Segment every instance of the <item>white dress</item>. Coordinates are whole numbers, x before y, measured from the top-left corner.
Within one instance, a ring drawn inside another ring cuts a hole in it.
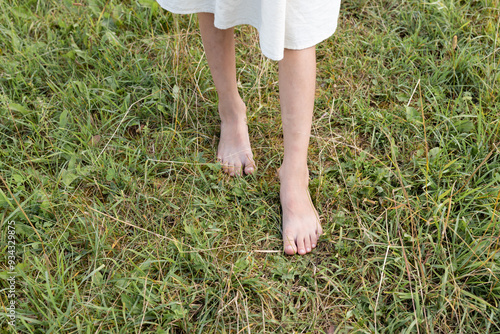
[[[273,60],[282,60],[284,48],[297,50],[311,47],[331,36],[336,30],[341,0],[156,0],[160,6],[173,13],[182,14],[205,12],[214,13],[214,26],[220,29],[226,29],[242,24],[248,24],[254,26],[259,32],[260,46],[264,55]]]

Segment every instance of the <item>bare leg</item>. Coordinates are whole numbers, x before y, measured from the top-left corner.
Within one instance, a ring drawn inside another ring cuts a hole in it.
[[[254,161],[249,139],[246,115],[246,107],[237,90],[234,34],[233,29],[220,30],[214,26],[214,15],[210,13],[199,13],[198,17],[202,38],[207,59],[219,98],[219,112],[221,120],[221,132],[216,159],[222,163],[224,172],[232,176],[241,175],[243,170],[247,174],[253,173],[256,167]]]
[[[291,50],[285,49],[284,57],[279,63],[279,82],[284,138],[284,160],[279,171],[281,185],[280,197],[283,213],[283,240],[285,253],[291,255],[296,253],[305,254],[309,252],[316,246],[318,238],[322,232],[318,214],[312,203],[309,193],[308,186],[309,177],[307,163],[307,156],[314,104],[316,75],[316,58],[315,47],[302,50]]]

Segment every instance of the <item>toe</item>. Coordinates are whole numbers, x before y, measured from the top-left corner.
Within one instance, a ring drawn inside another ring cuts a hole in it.
[[[283,239],[284,247],[285,254],[292,255],[296,253],[296,248],[295,241],[293,235],[285,235]]]
[[[317,245],[317,241],[318,239],[316,235],[311,235],[310,237],[311,243],[311,247],[314,249]]]
[[[224,173],[229,173],[229,167],[227,163],[225,162],[221,162],[222,166],[222,169]]]
[[[235,175],[241,176],[242,174],[242,165],[238,163],[234,165],[234,171]]]
[[[301,256],[302,255],[306,254],[306,249],[304,239],[303,237],[297,239],[297,246],[298,252]]]
[[[234,176],[236,171],[235,172],[235,168],[233,164],[229,163],[228,162],[227,172],[230,176]]]
[[[307,253],[311,252],[312,248],[311,244],[311,240],[310,236],[306,236],[304,239],[304,243],[305,249]]]
[[[247,175],[253,173],[255,170],[256,169],[256,165],[251,155],[247,155],[244,163],[245,167],[244,171]]]
[[[248,175],[254,172],[255,170],[254,166],[252,165],[247,165],[244,170],[245,174]]]
[[[323,231],[321,225],[319,225],[317,229],[317,238],[323,234]]]

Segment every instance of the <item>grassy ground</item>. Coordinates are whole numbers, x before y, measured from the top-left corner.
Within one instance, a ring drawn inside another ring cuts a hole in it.
[[[241,26],[236,30],[239,88],[249,108],[248,118],[258,170],[255,176],[234,179],[224,175],[214,161],[218,140],[217,101],[194,16],[175,16],[160,9],[153,0],[0,1],[0,219],[2,254],[0,327],[9,333],[6,315],[8,284],[8,222],[16,225],[17,333],[257,333],[261,332],[334,333],[500,333],[500,222],[500,120],[500,16],[498,0],[381,1],[343,0],[338,31],[318,47],[317,97],[310,149],[310,193],[322,218],[325,233],[316,251],[306,256],[284,257],[281,247],[278,169],[283,154],[277,80],[277,64],[262,57],[254,28]]]

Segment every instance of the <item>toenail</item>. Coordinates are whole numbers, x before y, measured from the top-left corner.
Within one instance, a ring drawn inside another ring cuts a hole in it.
[[[316,244],[312,244],[312,248],[315,248],[316,246]]]
[[[311,250],[311,248],[307,248],[307,252],[310,252]]]

